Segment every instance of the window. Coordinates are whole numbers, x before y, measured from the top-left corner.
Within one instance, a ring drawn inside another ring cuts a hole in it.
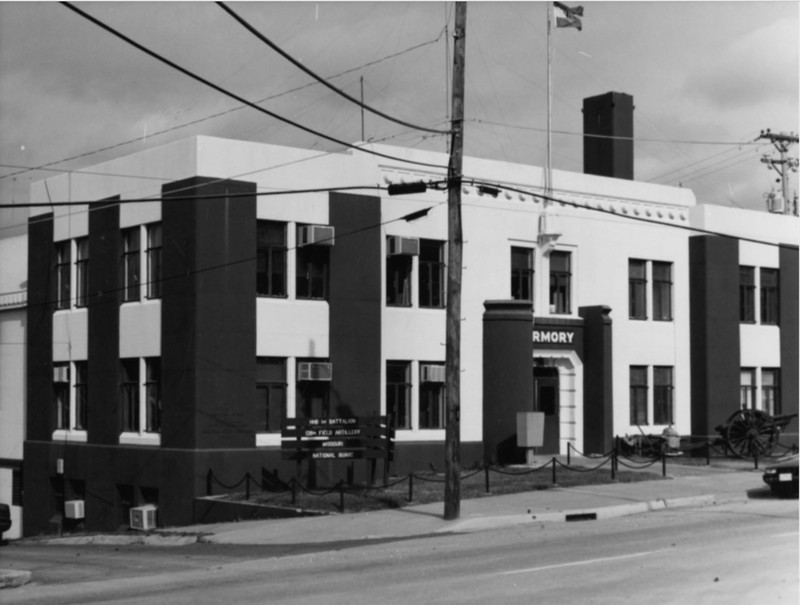
[[[386,297],[387,305],[396,306],[408,307],[412,305],[411,291],[412,255],[399,254],[386,257]]]
[[[281,358],[257,358],[256,382],[258,413],[257,412],[258,421],[257,430],[261,432],[281,432],[281,422],[286,418],[286,360]]]
[[[145,358],[145,365],[146,376],[145,385],[145,399],[146,403],[145,416],[145,431],[158,434],[161,430],[161,413],[162,409],[161,400],[161,367],[160,358]]]
[[[532,249],[517,247],[511,247],[511,293],[512,299],[516,300],[533,301],[534,270],[534,250]]]
[[[571,253],[560,251],[552,251],[550,255],[550,309],[551,313],[562,314],[569,314],[571,311]]]
[[[55,419],[55,429],[70,430],[70,371],[69,363],[55,363],[53,366],[54,373],[53,382],[53,399],[55,407],[54,411]]]
[[[68,309],[70,306],[70,256],[70,241],[56,243],[55,265],[56,305],[56,309]]]
[[[645,366],[630,366],[630,423],[633,425],[648,425],[647,405],[648,397],[648,368]]]
[[[430,374],[434,373],[429,371],[435,368],[440,376],[444,377],[444,364],[439,364],[420,363],[419,410],[419,428],[424,429],[441,429],[445,427],[446,416],[445,411],[445,398],[446,392],[445,383],[437,378],[431,378]]]
[[[646,260],[629,259],[629,317],[632,319],[647,319],[646,298],[646,288],[647,284],[646,269]]]
[[[780,402],[780,390],[779,383],[780,371],[777,369],[762,369],[761,373],[762,401],[761,409],[771,416],[778,415],[782,413]]]
[[[386,384],[386,409],[391,418],[394,427],[398,429],[411,429],[411,390],[412,386],[410,382],[411,370],[411,363],[402,361],[387,361]]]
[[[297,248],[296,257],[296,295],[298,299],[319,299],[326,300],[328,297],[329,257],[330,246],[309,244]]]
[[[330,417],[330,381],[326,380],[310,378],[311,379],[301,379],[300,365],[307,362],[322,362],[326,364],[327,360],[321,359],[311,359],[299,360],[298,358],[297,365],[296,417],[301,418],[325,418]]]
[[[257,295],[262,296],[269,296],[282,297],[286,296],[287,251],[286,238],[286,227],[284,223],[269,221],[258,221],[257,228]]]
[[[756,391],[755,370],[753,369],[746,368],[741,370],[740,377],[740,409],[754,409],[756,402]]]
[[[761,268],[760,273],[760,282],[761,324],[768,324],[777,325],[779,321],[779,294],[778,269]]]
[[[87,237],[76,239],[76,307],[86,307],[88,303],[88,271],[89,249],[89,241]]]
[[[139,227],[122,230],[122,241],[123,245],[122,254],[123,301],[126,302],[140,300],[140,260],[139,255],[140,247],[139,243],[140,235],[140,231]]]
[[[421,239],[420,244],[419,269],[419,306],[429,308],[443,308],[445,304],[445,280],[444,243],[438,241]]]
[[[122,430],[128,432],[139,432],[139,359],[136,358],[121,360],[121,371],[120,402],[122,417]]]
[[[755,323],[755,271],[754,267],[740,266],[739,271],[740,278],[739,285],[739,312],[740,322],[745,323]]]
[[[668,321],[672,320],[672,263],[666,262],[652,261],[652,274],[653,284],[652,288],[653,304],[653,319],[659,321]]]
[[[78,361],[74,363],[75,371],[75,382],[74,386],[75,396],[75,428],[81,430],[86,430],[88,427],[87,421],[88,415],[88,363],[85,361]]]
[[[654,396],[654,408],[653,413],[655,425],[665,425],[674,423],[673,390],[673,367],[657,366],[653,370]]]
[[[147,226],[147,248],[146,252],[147,266],[147,299],[157,299],[161,298],[162,262],[162,229],[160,224],[152,224]]]

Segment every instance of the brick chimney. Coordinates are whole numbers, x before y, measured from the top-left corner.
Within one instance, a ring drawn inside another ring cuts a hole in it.
[[[584,140],[584,173],[633,180],[633,97],[623,93],[609,92],[598,96],[585,98],[583,102]],[[603,137],[626,137],[624,139]]]

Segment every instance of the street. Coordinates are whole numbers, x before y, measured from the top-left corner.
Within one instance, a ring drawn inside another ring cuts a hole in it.
[[[243,602],[296,603],[528,603],[532,600],[559,604],[616,603],[629,598],[657,603],[796,603],[798,598],[798,501],[759,498],[743,503],[697,509],[670,510],[601,521],[525,525],[464,535],[442,535],[404,540],[346,544],[236,547],[216,545],[169,548],[137,547],[99,547],[7,546],[0,553],[5,568],[13,557],[14,565],[34,571],[33,584],[0,593],[2,603],[239,603]]]

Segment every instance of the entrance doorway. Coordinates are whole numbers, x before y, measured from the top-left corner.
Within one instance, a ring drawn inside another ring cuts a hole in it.
[[[533,373],[533,394],[534,398],[532,410],[544,413],[544,429],[543,444],[539,452],[545,454],[558,454],[560,445],[559,422],[559,375],[558,368],[554,367],[534,366]]]

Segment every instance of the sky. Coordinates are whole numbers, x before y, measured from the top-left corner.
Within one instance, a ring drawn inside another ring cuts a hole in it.
[[[692,188],[699,202],[764,211],[764,193],[777,186],[775,176],[760,159],[766,154],[779,157],[771,143],[758,138],[762,130],[798,133],[800,87],[798,1],[584,2],[583,29],[556,28],[551,36],[553,168],[582,172],[582,99],[612,91],[634,96],[635,180]],[[0,2],[0,205],[27,203],[31,182],[198,134],[333,151],[340,146],[264,115],[163,64],[56,2]],[[415,125],[441,129],[449,124],[454,3],[430,2],[230,2],[230,7],[281,49],[352,96],[381,111]],[[438,135],[407,128],[367,113],[362,121],[361,109],[315,81],[262,42],[213,2],[78,2],[76,6],[148,48],[225,89],[318,132],[349,143],[368,139],[399,146],[446,151],[446,141]],[[467,2],[465,129],[465,155],[542,166],[546,163],[547,87],[547,2]],[[24,232],[27,210],[0,208],[0,238]],[[796,173],[790,178],[792,192],[798,190]],[[789,152],[796,159],[797,144]]]

